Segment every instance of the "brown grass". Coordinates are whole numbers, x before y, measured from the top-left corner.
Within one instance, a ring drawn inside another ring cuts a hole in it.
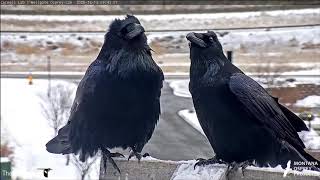
[[[34,47],[30,46],[26,44],[18,44],[17,46],[16,44],[15,50],[16,48],[16,53],[19,54],[27,54],[27,55],[40,53],[41,52],[40,49],[38,49]]]

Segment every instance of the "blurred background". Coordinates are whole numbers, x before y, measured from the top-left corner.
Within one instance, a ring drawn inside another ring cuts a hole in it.
[[[320,142],[320,7],[316,5],[120,5],[101,6],[97,5],[58,5],[54,6],[40,5],[31,6],[15,5],[1,6],[1,179],[26,179],[43,178],[43,168],[51,168],[48,179],[94,179],[98,178],[100,158],[95,157],[84,163],[79,162],[75,156],[50,155],[45,149],[45,143],[55,135],[58,129],[66,123],[77,85],[89,64],[95,59],[102,45],[105,33],[111,21],[117,18],[123,18],[127,13],[136,15],[146,30],[149,44],[154,51],[153,58],[165,73],[165,82],[162,91],[161,103],[162,113],[154,134],[143,150],[156,158],[167,160],[182,160],[212,157],[214,154],[204,135],[198,122],[193,108],[191,96],[188,90],[189,66],[189,48],[185,35],[190,31],[201,32],[212,30],[216,32],[225,52],[235,65],[259,82],[273,95],[279,97],[279,101],[303,118],[311,131],[299,133],[309,152],[319,158]]]

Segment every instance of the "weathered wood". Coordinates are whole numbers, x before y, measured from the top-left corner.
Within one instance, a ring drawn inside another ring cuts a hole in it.
[[[140,163],[136,160],[131,160],[129,161],[125,159],[118,159],[117,158],[116,163],[121,171],[121,175],[116,171],[110,163],[107,163],[107,170],[105,175],[104,173],[104,169],[102,164],[101,162],[100,173],[100,179],[107,180],[116,180],[121,179],[136,180],[151,179],[162,180],[166,180],[171,178],[179,163],[173,161],[171,162],[164,161],[158,160],[144,160],[140,161]]]
[[[225,165],[213,165],[202,167],[197,167],[195,170],[193,169],[195,161],[167,161],[159,160],[151,158],[145,158],[140,163],[136,160],[117,159],[115,160],[117,164],[121,171],[121,175],[113,168],[111,164],[107,163],[107,169],[106,174],[103,173],[104,171],[102,164],[100,170],[100,179],[107,180],[120,180],[124,179],[129,180],[141,180],[148,179],[155,180],[167,180],[171,179],[180,180],[206,179],[215,180],[227,180],[226,176],[227,168]],[[229,174],[229,180],[265,180],[263,179],[274,180],[282,179],[291,180],[320,180],[320,172],[312,172],[308,174],[303,174],[300,172],[294,171],[290,171],[285,178],[283,176],[285,171],[281,169],[248,167],[242,173],[241,168],[233,173]]]

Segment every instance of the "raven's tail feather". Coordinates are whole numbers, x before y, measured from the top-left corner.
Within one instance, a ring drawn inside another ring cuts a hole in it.
[[[278,103],[282,111],[290,122],[293,127],[294,127],[297,132],[305,131],[309,131],[308,127],[306,125],[303,120],[288,109],[284,106]]]
[[[318,168],[318,171],[320,171],[320,161],[316,159],[312,156],[306,152],[305,151],[302,153],[304,157],[305,157],[307,161],[313,163],[311,164],[315,164],[313,165]]]
[[[70,125],[69,123],[63,127],[58,131],[58,135],[52,139],[46,144],[46,148],[48,152],[56,154],[68,154],[73,153],[71,145],[69,138]]]
[[[282,147],[283,147],[279,155],[279,159],[278,160],[282,166],[285,166],[288,161],[291,160],[291,168],[295,169],[296,170],[302,170],[304,169],[318,171],[320,172],[320,161],[316,159],[302,149],[298,151],[298,150],[288,143],[284,141],[282,143]]]

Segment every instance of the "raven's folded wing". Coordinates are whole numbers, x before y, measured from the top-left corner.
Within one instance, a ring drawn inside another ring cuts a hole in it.
[[[100,87],[104,85],[104,82],[107,77],[106,77],[104,65],[100,62],[94,61],[89,67],[85,75],[79,84],[77,89],[76,96],[72,105],[68,122],[64,127],[60,129],[57,136],[48,142],[46,146],[48,151],[54,153],[61,153],[65,154],[72,153],[76,153],[80,149],[81,145],[80,140],[88,137],[86,135],[82,130],[88,127],[88,125],[90,122],[90,116],[85,112],[93,112],[89,109],[93,109],[101,95],[101,89],[106,89]]]
[[[295,114],[287,108],[278,102],[278,104],[282,111],[290,122],[297,132],[304,131],[309,131],[308,127],[306,125],[301,118],[300,118]]]
[[[278,104],[273,97],[269,95],[267,91],[255,81],[249,77],[244,74],[236,73],[230,77],[229,87],[231,91],[244,106],[247,112],[263,126],[264,126],[271,132],[275,134],[281,139],[287,141],[295,147],[303,148],[305,147],[303,143],[299,137],[295,129],[287,118],[282,111]]]

